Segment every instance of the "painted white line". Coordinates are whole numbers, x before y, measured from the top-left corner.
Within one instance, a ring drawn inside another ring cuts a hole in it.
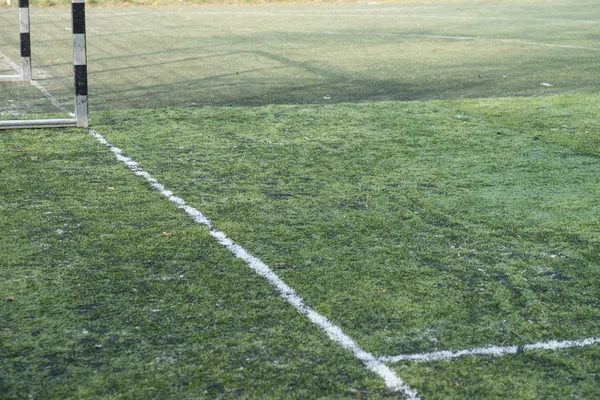
[[[587,50],[600,51],[600,48],[581,46],[567,45],[549,44],[551,43],[532,42],[519,40],[501,39],[486,39],[489,40],[499,41],[507,43],[515,43],[528,45],[539,46],[552,47],[559,48],[578,49]],[[478,40],[487,40],[485,39],[475,39]]]
[[[19,73],[20,73],[20,67],[15,63],[8,57],[2,53],[0,51],[0,59],[1,59],[5,62],[14,70]]]
[[[567,45],[563,45],[548,43],[527,41],[515,39],[509,39],[487,38],[479,37],[457,36],[429,35],[409,34],[404,36],[417,37],[421,37],[442,39],[459,40],[487,41],[508,43],[512,43],[536,46],[553,47],[557,48],[578,49],[585,50],[600,51],[600,48],[581,46]]]
[[[433,361],[450,360],[454,358],[479,355],[488,356],[498,356],[534,350],[556,350],[587,346],[596,344],[600,344],[600,338],[586,338],[588,339],[542,342],[519,346],[486,346],[486,347],[452,351],[441,351],[428,353],[410,354],[379,357],[379,361],[392,363],[396,362],[407,361],[426,362]]]
[[[65,113],[73,117],[75,116],[73,112],[71,112],[68,110],[55,98],[42,86],[36,81],[31,79],[30,83],[40,91],[56,108]]]
[[[382,378],[390,390],[403,393],[407,399],[418,399],[416,391],[407,385],[388,367],[370,353],[365,351],[351,338],[325,317],[306,305],[304,301],[293,289],[277,276],[269,266],[251,254],[244,248],[236,244],[222,232],[215,229],[209,219],[194,207],[187,205],[185,201],[168,190],[147,172],[140,168],[137,162],[124,155],[122,150],[112,145],[101,135],[92,129],[88,129],[89,133],[113,152],[118,160],[124,163],[133,173],[146,179],[151,185],[155,189],[185,212],[197,223],[204,225],[210,230],[210,234],[215,240],[232,253],[236,257],[244,261],[256,273],[266,279],[276,290],[279,294],[300,313],[307,316],[309,320],[323,330],[331,340],[349,351],[371,371]]]

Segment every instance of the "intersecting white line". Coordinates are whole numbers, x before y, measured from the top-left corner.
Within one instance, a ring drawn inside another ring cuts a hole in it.
[[[422,362],[448,360],[459,357],[479,355],[484,356],[498,356],[534,350],[556,350],[587,346],[595,344],[600,344],[600,338],[586,338],[588,339],[558,341],[554,340],[546,342],[541,342],[518,346],[487,346],[479,348],[451,351],[442,351],[426,353],[409,354],[379,357],[379,361],[392,363],[403,361],[413,361]]]

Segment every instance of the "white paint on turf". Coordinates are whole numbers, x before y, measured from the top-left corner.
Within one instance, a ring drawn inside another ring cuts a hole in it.
[[[123,154],[122,150],[112,145],[101,135],[92,129],[88,129],[89,133],[113,152],[118,160],[122,162],[137,175],[144,178],[158,191],[184,211],[197,223],[204,225],[210,229],[210,234],[215,240],[232,253],[236,257],[242,260],[259,275],[263,277],[279,292],[280,296],[286,300],[300,313],[307,316],[309,320],[323,330],[331,340],[349,351],[371,371],[382,378],[390,390],[403,393],[405,398],[413,400],[419,399],[416,391],[407,385],[387,366],[373,355],[365,351],[339,327],[330,322],[327,318],[306,305],[304,301],[293,289],[277,276],[269,266],[251,254],[244,248],[236,244],[222,232],[215,229],[209,219],[198,210],[188,205],[182,198],[175,196],[147,172],[141,169],[138,163]]]
[[[1,59],[5,62],[14,70],[19,73],[21,68],[8,57],[5,55],[1,53],[0,54],[0,59]]]
[[[42,86],[36,81],[31,79],[30,83],[40,91],[56,108],[72,117],[75,117],[74,113],[68,110]]]
[[[447,360],[460,357],[477,355],[488,356],[498,356],[534,350],[556,350],[587,346],[595,344],[600,344],[600,338],[589,338],[580,340],[550,341],[518,346],[489,346],[464,350],[448,351],[441,351],[428,353],[410,354],[379,357],[379,360],[383,362],[391,362],[412,361],[423,362]]]

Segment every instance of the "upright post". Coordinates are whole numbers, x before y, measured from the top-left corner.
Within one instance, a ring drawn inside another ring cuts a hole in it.
[[[29,8],[29,0],[19,0],[19,9],[20,31],[20,40],[21,62],[21,79],[29,81],[32,79],[31,54],[30,25]]]
[[[85,8],[85,0],[72,0],[72,21],[73,43],[73,57],[75,85],[75,112],[76,126],[86,128],[89,126],[88,112],[88,93],[87,70],[86,39]]]

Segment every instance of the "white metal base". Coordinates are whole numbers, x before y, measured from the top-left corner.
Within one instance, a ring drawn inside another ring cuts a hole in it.
[[[25,81],[25,79],[20,75],[0,75],[0,81]]]
[[[46,120],[22,120],[0,121],[0,129],[22,129],[45,128],[77,127],[77,121],[74,119],[48,119]]]

